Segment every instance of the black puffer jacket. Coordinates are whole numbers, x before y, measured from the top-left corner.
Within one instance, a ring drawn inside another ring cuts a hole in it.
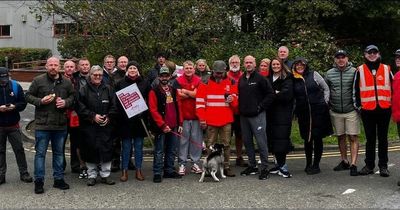
[[[298,58],[293,63],[292,69],[294,69],[296,63],[301,61],[307,65],[302,75],[293,70],[294,78],[294,93],[296,104],[295,112],[298,118],[300,134],[303,139],[308,141],[311,138],[323,138],[333,133],[333,131],[329,113],[329,108],[325,101],[324,96],[324,92],[320,85],[315,82],[314,77],[314,72],[310,70],[304,58]]]
[[[267,112],[267,134],[271,152],[276,153],[282,153],[289,152],[291,148],[291,142],[290,138],[292,122],[293,102],[294,102],[293,93],[293,80],[291,75],[289,75],[285,78],[279,78],[273,81],[273,75],[269,75],[268,80],[270,81],[275,92],[275,97],[273,102]],[[280,91],[277,94],[276,91]]]

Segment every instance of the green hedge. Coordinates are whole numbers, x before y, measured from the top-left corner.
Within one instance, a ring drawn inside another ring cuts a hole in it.
[[[0,66],[6,66],[5,56],[6,57],[8,57],[8,64],[9,68],[11,68],[13,63],[20,62],[32,61],[37,60],[45,60],[49,57],[51,56],[51,50],[49,49],[33,48],[17,48],[9,47],[7,48],[0,48]]]

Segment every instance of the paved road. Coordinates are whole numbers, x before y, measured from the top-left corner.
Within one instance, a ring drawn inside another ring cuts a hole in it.
[[[268,180],[261,181],[255,176],[228,178],[218,183],[212,182],[209,177],[205,183],[198,183],[199,175],[191,174],[179,180],[165,180],[159,184],[154,184],[151,180],[152,176],[151,169],[151,157],[145,157],[144,170],[146,180],[142,182],[132,179],[134,171],[130,171],[130,179],[125,183],[118,182],[113,186],[107,186],[99,184],[93,187],[87,187],[85,181],[77,178],[76,174],[71,174],[67,168],[66,175],[66,180],[71,186],[71,190],[63,191],[52,188],[51,168],[51,153],[48,153],[45,189],[45,194],[37,195],[33,194],[33,184],[22,183],[19,179],[14,157],[9,146],[7,153],[8,169],[6,184],[0,185],[0,208],[400,208],[400,192],[396,182],[400,171],[395,163],[400,162],[400,154],[396,151],[390,152],[390,170],[392,175],[386,179],[376,174],[362,177],[350,177],[347,172],[333,172],[332,167],[337,163],[338,155],[331,151],[328,156],[323,158],[321,165],[322,173],[314,176],[308,176],[303,172],[304,160],[301,154],[292,154],[288,164],[293,174],[293,178],[287,179],[272,174]],[[32,172],[34,153],[30,144],[26,144],[28,163]],[[112,178],[117,181],[120,173],[112,173]],[[234,168],[237,175],[243,168]],[[353,188],[354,192],[348,194],[344,193]],[[397,151],[400,147],[394,147]],[[364,159],[362,154],[360,159]]]

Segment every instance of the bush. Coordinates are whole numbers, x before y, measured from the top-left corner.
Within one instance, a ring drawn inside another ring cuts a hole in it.
[[[22,62],[32,61],[37,60],[45,60],[49,57],[51,56],[51,51],[50,49],[30,48],[13,48],[9,47],[11,48],[0,48],[0,66],[6,66],[5,56],[6,57],[8,57],[8,64],[9,68],[11,68],[13,63]]]

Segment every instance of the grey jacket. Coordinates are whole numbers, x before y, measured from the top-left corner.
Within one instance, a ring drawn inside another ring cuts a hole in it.
[[[354,78],[356,70],[353,66],[351,62],[349,62],[345,69],[342,71],[338,69],[335,64],[332,69],[328,70],[325,78],[330,90],[330,106],[331,110],[337,113],[348,113],[355,110],[353,101],[354,103],[353,96],[354,98],[353,88]]]
[[[66,108],[72,107],[74,100],[74,89],[72,85],[71,81],[65,78],[60,74],[58,79],[54,80],[45,73],[34,78],[26,94],[26,98],[27,102],[32,104],[36,107],[35,110],[35,116],[36,130],[63,130],[67,128],[67,123]],[[65,108],[58,109],[55,104],[56,98],[50,103],[45,105],[41,103],[41,99],[45,96],[53,93],[57,96],[55,97],[60,97],[65,100]]]

